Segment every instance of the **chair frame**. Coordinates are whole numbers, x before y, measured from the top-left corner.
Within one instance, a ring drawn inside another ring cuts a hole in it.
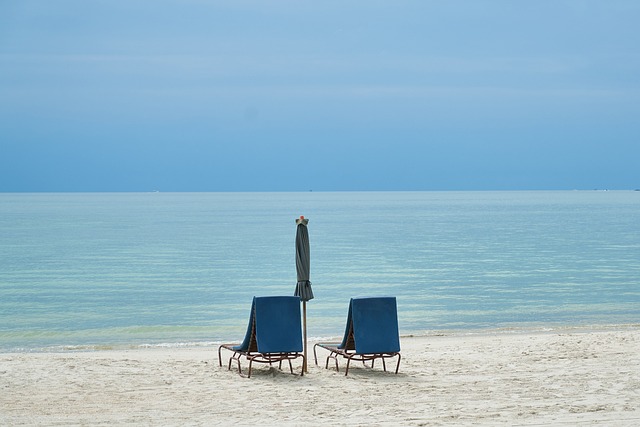
[[[371,361],[371,368],[374,368],[375,359],[382,359],[383,369],[386,373],[386,364],[385,359],[393,358],[397,356],[398,359],[396,365],[395,374],[398,374],[401,358],[401,352],[360,354],[356,353],[355,350],[347,350],[338,348],[339,343],[316,343],[314,346],[314,356],[315,364],[318,365],[316,347],[320,347],[330,352],[326,359],[325,368],[328,370],[329,360],[333,359],[335,363],[336,371],[339,372],[338,356],[345,358],[347,361],[345,372],[346,377],[348,374],[351,361],[362,361],[366,367],[366,362]]]
[[[253,362],[260,363],[267,363],[270,365],[278,361],[278,368],[282,369],[282,362],[286,360],[289,365],[291,374],[294,374],[293,367],[291,361],[300,357],[303,357],[303,366],[304,364],[304,355],[298,352],[280,353],[260,353],[256,351],[247,351],[235,350],[234,347],[238,344],[223,344],[218,347],[219,366],[222,367],[222,361],[221,350],[225,349],[233,352],[233,355],[229,358],[228,369],[230,371],[233,360],[237,360],[238,372],[242,376],[242,372],[240,360],[243,356],[249,361],[248,373],[247,378],[251,377]],[[301,376],[304,376],[304,369],[301,369]]]

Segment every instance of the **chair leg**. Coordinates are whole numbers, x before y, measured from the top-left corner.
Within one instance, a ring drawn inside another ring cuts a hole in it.
[[[349,375],[348,374],[351,358],[347,358],[346,370],[345,371],[345,376]]]
[[[336,371],[339,372],[338,357],[338,355],[334,352],[332,351],[327,357],[325,365],[325,369],[328,369],[328,365],[329,361],[330,358],[334,360],[336,368]]]
[[[241,376],[242,375],[240,362],[241,354],[234,352],[234,353],[230,359],[229,358],[228,370],[231,370],[231,365],[233,360],[237,360],[236,361],[238,365],[238,372]]]

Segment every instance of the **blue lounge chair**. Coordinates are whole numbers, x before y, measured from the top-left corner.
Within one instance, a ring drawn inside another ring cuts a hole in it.
[[[397,374],[401,358],[397,314],[396,297],[374,297],[372,298],[352,298],[350,302],[345,333],[341,343],[318,343],[314,345],[314,358],[317,365],[316,347],[321,347],[331,352],[326,360],[325,368],[328,368],[329,359],[334,359],[338,372],[338,355],[347,359],[345,375],[348,375],[350,362],[354,360],[363,362],[370,361],[372,369],[376,359],[382,359],[383,367],[386,372],[385,359],[398,356],[395,373]]]
[[[230,371],[232,361],[236,360],[238,364],[238,370],[241,375],[240,357],[244,356],[249,362],[248,378],[251,376],[253,362],[270,364],[278,362],[280,368],[283,360],[287,360],[293,375],[292,360],[302,356],[304,365],[304,360],[301,327],[300,298],[295,296],[270,296],[268,297],[254,297],[248,326],[244,341],[240,344],[221,344],[218,349],[219,363],[222,367],[222,359],[221,352],[223,348],[233,352],[228,367]]]

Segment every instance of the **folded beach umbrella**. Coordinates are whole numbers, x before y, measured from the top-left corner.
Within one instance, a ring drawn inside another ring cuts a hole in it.
[[[314,298],[310,280],[310,255],[308,229],[307,230],[308,219],[301,216],[296,220],[297,228],[295,244],[296,248],[296,257],[297,283],[294,295],[300,297],[303,304],[303,327],[304,349],[304,371],[307,371],[306,361],[307,359],[307,338],[306,315],[306,302]]]

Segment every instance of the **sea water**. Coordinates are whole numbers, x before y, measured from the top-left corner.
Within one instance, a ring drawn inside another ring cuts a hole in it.
[[[349,299],[354,296],[397,296],[401,334],[427,334],[442,331],[467,331],[585,327],[640,323],[640,191],[528,191],[524,192],[324,192],[286,193],[94,193],[0,194],[0,351],[27,351],[202,345],[243,339],[253,295],[293,295],[296,282],[295,255],[295,219],[304,214],[309,220],[311,279],[315,298],[307,303],[308,334],[312,337],[340,336],[343,331]]]

